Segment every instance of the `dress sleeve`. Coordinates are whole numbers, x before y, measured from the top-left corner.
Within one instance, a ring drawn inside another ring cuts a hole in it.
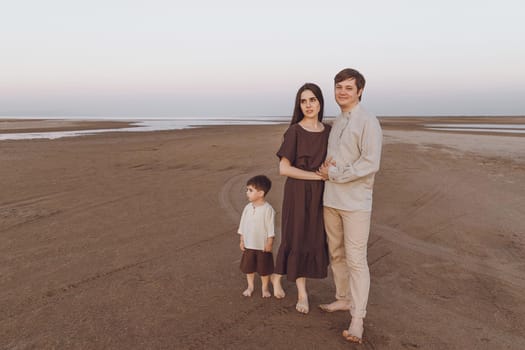
[[[287,158],[290,162],[290,163],[294,164],[295,160],[296,151],[297,145],[297,133],[293,124],[286,131],[283,138],[283,141],[276,155],[281,159],[283,157]]]

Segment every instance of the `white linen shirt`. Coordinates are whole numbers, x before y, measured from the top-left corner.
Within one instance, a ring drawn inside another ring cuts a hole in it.
[[[329,180],[325,182],[325,189],[323,199],[324,206],[347,211],[372,211],[372,196],[375,174],[379,170],[382,145],[382,132],[379,122],[376,117],[365,110],[361,105],[357,104],[350,112],[341,113],[334,122],[330,134],[328,143],[327,158],[332,157],[337,164],[328,168]]]
[[[268,237],[275,237],[275,212],[271,205],[266,201],[262,206],[254,206],[252,203],[248,203],[245,207],[242,214],[238,230],[238,234],[243,235],[245,248],[263,251]]]

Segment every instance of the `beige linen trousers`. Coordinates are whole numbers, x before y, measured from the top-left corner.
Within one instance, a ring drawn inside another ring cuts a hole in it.
[[[324,206],[324,221],[327,237],[330,258],[330,262],[336,289],[336,299],[349,301],[351,304],[350,312],[353,317],[364,318],[366,315],[366,309],[370,286],[370,275],[367,260],[367,245],[369,236],[371,213],[370,211],[347,211]]]

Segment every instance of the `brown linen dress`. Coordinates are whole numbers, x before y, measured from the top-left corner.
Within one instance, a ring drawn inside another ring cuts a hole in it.
[[[276,260],[275,273],[286,275],[288,280],[293,281],[300,277],[313,278],[326,278],[329,261],[323,217],[323,200],[324,181],[318,180],[301,180],[288,177],[285,183],[282,211],[282,237]],[[316,171],[322,164],[326,157],[330,126],[324,124],[323,132],[311,132],[304,129],[298,124],[292,124],[285,133],[283,142],[277,153],[278,158],[286,157],[293,167],[308,171]]]

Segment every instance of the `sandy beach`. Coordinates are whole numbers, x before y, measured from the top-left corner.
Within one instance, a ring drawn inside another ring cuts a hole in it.
[[[240,254],[236,231],[241,210],[245,204],[244,183],[252,175],[264,173],[274,181],[268,200],[278,212],[277,228],[280,224],[283,177],[278,176],[276,155],[286,125],[209,127],[197,129],[136,133],[113,133],[52,140],[0,141],[0,349],[454,349],[525,349],[525,135],[507,135],[424,131],[420,119],[400,118],[383,120],[384,140],[381,171],[376,178],[369,256],[372,283],[365,328],[365,344],[358,346],[345,342],[340,332],[348,326],[349,316],[346,312],[324,314],[316,305],[332,300],[335,292],[331,278],[308,281],[311,311],[307,316],[295,311],[295,286],[285,281],[286,299],[262,299],[258,288],[251,299],[240,296],[246,282],[239,268]],[[20,121],[10,130],[70,130],[71,125],[24,124]]]

